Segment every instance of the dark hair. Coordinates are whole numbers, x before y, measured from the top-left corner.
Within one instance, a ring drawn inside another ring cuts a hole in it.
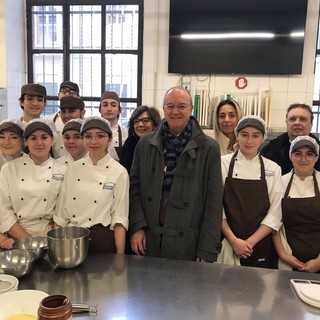
[[[297,108],[301,108],[306,110],[310,113],[311,117],[311,123],[312,123],[314,118],[312,110],[310,106],[306,104],[300,103],[294,103],[288,106],[290,107],[287,108],[286,119],[287,117],[289,112],[293,109]]]
[[[216,108],[217,109],[216,113],[217,117],[219,116],[219,112],[221,107],[223,107],[223,106],[228,104],[233,106],[234,107],[236,112],[238,116],[239,117],[237,109],[237,107],[239,107],[238,103],[235,101],[230,99],[226,99],[221,101],[220,101]]]
[[[18,99],[21,104],[22,101],[23,103],[25,99],[25,95],[27,94],[22,94],[19,99]],[[46,97],[43,97],[39,95],[32,95],[34,96],[44,98],[44,103],[48,102],[47,101]],[[19,107],[23,110],[24,110],[24,106],[19,105],[21,106]]]
[[[153,123],[154,127],[157,127],[161,120],[161,118],[159,112],[156,108],[152,107],[149,107],[145,105],[143,105],[138,107],[137,107],[132,114],[129,120],[128,127],[128,135],[130,136],[134,135],[134,127],[133,120],[143,113],[146,112],[148,113]]]

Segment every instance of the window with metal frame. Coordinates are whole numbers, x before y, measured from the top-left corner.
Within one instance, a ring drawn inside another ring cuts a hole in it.
[[[27,22],[28,82],[43,84],[47,90],[47,105],[44,115],[52,114],[58,110],[58,94],[60,83],[66,80],[72,81],[78,84],[80,89],[80,95],[85,102],[87,116],[94,115],[99,115],[99,103],[102,92],[108,90],[116,91],[121,99],[122,112],[121,121],[125,126],[134,108],[141,104],[142,76],[142,43],[143,21],[143,0],[27,0]]]

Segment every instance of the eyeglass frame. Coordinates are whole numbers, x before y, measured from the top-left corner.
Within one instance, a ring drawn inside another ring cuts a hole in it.
[[[192,104],[182,104],[174,105],[170,104],[166,104],[162,106],[164,107],[163,108],[168,110],[170,111],[174,111],[172,110],[176,109],[180,111],[183,111],[192,106]]]
[[[73,96],[78,96],[79,94],[78,92],[72,89],[66,88],[61,88],[60,92],[64,94],[64,95],[68,95],[66,94]]]
[[[107,138],[111,139],[110,138],[110,135],[107,133],[97,133],[94,135],[90,133],[86,133],[82,134],[82,140],[92,141],[94,137],[97,142],[102,142]],[[99,136],[100,134],[100,138]]]
[[[318,155],[311,151],[309,151],[305,154],[302,154],[301,151],[295,151],[291,153],[292,157],[300,161],[303,157],[307,160],[310,161],[316,158],[317,156],[318,158]]]
[[[136,125],[140,123],[141,122],[142,124],[146,124],[152,122],[152,119],[149,117],[145,117],[140,119],[138,118],[133,119],[133,124]]]

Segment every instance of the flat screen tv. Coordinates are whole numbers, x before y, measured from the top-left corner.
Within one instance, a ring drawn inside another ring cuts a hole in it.
[[[169,73],[192,74],[301,74],[307,8],[307,0],[170,0],[170,26],[169,49],[169,64],[168,69]]]

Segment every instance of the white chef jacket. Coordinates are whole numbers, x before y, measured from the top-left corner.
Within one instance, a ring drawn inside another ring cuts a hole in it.
[[[292,198],[297,198],[314,197],[315,195],[314,189],[313,176],[312,175],[307,177],[302,182],[298,176],[294,174],[292,183],[289,192],[288,196]],[[284,191],[285,191],[291,178],[293,170],[286,174],[282,177],[284,187]],[[316,179],[319,187],[320,189],[320,173],[319,171],[315,171]]]
[[[47,225],[53,216],[55,210],[57,198],[60,190],[66,168],[66,166],[61,166],[56,160],[51,157],[41,165],[35,165],[34,161],[27,155],[23,156],[7,163],[2,167],[0,174],[0,232],[6,232],[17,222],[33,236],[46,236],[47,232],[52,228]]]
[[[0,169],[1,171],[1,167],[6,163],[9,161],[13,160],[13,158],[8,156],[5,156],[0,149]]]
[[[60,112],[57,112],[57,113],[50,115],[44,118],[54,123],[57,133],[57,138],[53,146],[54,154],[55,158],[58,158],[63,156],[67,154],[67,152],[64,146],[63,135],[62,137],[62,132],[64,125],[60,115]]]
[[[75,161],[73,157],[67,152],[65,155],[57,159],[58,162],[62,164],[64,164],[68,166],[69,165]]]
[[[117,124],[111,127],[112,133],[112,141],[108,149],[108,151],[111,157],[117,161],[119,161],[119,158],[115,148],[119,146],[119,141],[118,122]],[[122,135],[122,146],[127,138],[128,138],[128,130],[120,125],[119,124]]]
[[[2,151],[0,149],[0,169],[1,171],[1,167],[6,163],[9,161],[15,160],[14,159],[14,158],[10,156],[4,155]],[[26,154],[23,152],[21,152],[21,156],[25,156]]]
[[[110,225],[110,229],[113,230],[115,224],[121,224],[128,230],[129,194],[129,177],[125,168],[107,154],[103,159],[99,160],[95,167],[88,153],[85,157],[70,164],[67,170],[58,201],[58,208],[53,220],[59,225],[64,226],[68,225],[72,226],[91,227],[97,224],[102,224],[104,227]]]
[[[268,212],[261,223],[271,228],[276,231],[281,227],[282,214],[281,207],[281,200],[283,196],[283,189],[281,171],[280,166],[274,162],[264,157],[262,157],[265,168],[265,174],[270,204]],[[233,173],[233,178],[252,180],[259,180],[261,174],[259,155],[255,156],[252,160],[247,160],[243,154],[239,150],[235,161]],[[221,163],[223,183],[228,175],[228,172],[231,159],[234,154],[229,154],[221,157]],[[248,195],[248,201],[250,201],[250,196],[254,197],[256,195]],[[226,219],[225,213],[223,213],[223,218]]]

